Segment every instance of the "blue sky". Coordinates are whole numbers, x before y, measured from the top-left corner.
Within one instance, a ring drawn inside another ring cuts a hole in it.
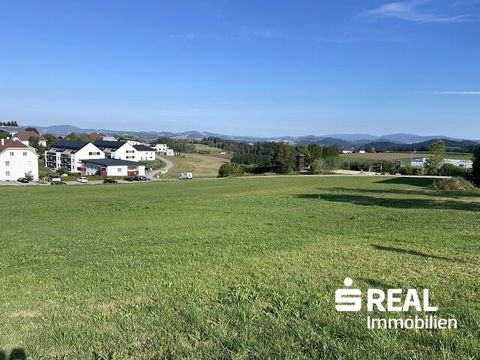
[[[0,0],[0,120],[42,125],[69,124],[92,128],[181,131],[200,130],[242,135],[294,135],[344,133],[366,133],[379,134],[402,132],[480,138],[480,0],[420,0],[393,2],[384,1],[258,0],[154,0],[150,1],[94,0]]]

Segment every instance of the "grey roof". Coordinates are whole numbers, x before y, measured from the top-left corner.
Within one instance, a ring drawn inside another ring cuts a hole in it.
[[[52,147],[52,148],[65,149],[79,150],[86,146],[88,142],[79,141],[59,140]]]
[[[138,151],[146,151],[153,152],[156,151],[152,148],[145,145],[134,145],[133,147]]]
[[[22,127],[8,126],[2,126],[4,125],[0,126],[0,131],[5,132],[12,133],[16,133],[22,131],[23,129]]]
[[[121,141],[110,141],[98,140],[94,142],[94,145],[100,148],[106,148],[117,149],[124,145],[127,142]]]
[[[126,166],[124,165],[133,166],[143,165],[137,162],[124,160],[107,158],[103,158],[105,159],[93,159],[83,160],[83,162],[88,163],[104,166]]]

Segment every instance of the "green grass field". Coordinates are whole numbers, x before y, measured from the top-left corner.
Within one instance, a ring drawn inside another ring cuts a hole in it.
[[[340,154],[340,159],[353,160],[351,161],[357,160],[390,161],[401,160],[409,163],[412,158],[416,158],[429,157],[433,154],[426,152],[418,152],[414,154],[407,152],[384,152],[382,153],[368,153],[362,154],[358,153],[348,154]],[[464,153],[446,152],[444,158],[449,159],[471,160],[474,154],[468,153]]]
[[[223,151],[219,148],[214,147],[203,144],[200,144],[196,143],[195,145],[194,143],[195,149],[196,151],[201,152],[215,154],[221,153],[219,152]]]
[[[229,161],[227,159],[211,155],[197,154],[181,154],[183,155],[168,158],[174,163],[174,167],[170,170],[166,176],[168,178],[176,178],[181,172],[192,172],[195,178],[199,178],[208,177],[213,178],[217,176],[220,166],[224,163]]]
[[[431,180],[369,177],[332,177],[286,177],[236,178],[116,185],[45,187],[0,187],[1,208],[0,348],[7,353],[14,348],[24,349],[31,359],[70,359],[249,358],[420,359],[474,359],[480,357],[480,193],[436,193],[427,189]],[[353,278],[355,288],[429,288],[433,303],[440,308],[438,316],[455,316],[459,325],[458,330],[366,330],[365,313],[340,313],[335,311],[334,295],[346,276]]]

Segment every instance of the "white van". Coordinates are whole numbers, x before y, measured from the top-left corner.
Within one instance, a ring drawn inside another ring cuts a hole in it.
[[[189,180],[193,178],[193,176],[192,172],[182,172],[178,177],[179,180]]]

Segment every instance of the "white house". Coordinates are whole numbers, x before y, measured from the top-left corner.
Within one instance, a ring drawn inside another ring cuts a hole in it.
[[[150,144],[151,147],[154,148],[156,152],[163,152],[167,151],[168,147],[167,144]]]
[[[100,159],[105,158],[105,153],[100,149],[91,143],[79,141],[74,141],[60,140],[52,146],[52,148],[45,152],[45,163],[46,167],[54,169],[62,168],[70,172],[83,173],[84,167],[83,160],[92,159]]]
[[[145,176],[145,166],[136,162],[129,161],[109,158],[101,159],[84,160],[84,170],[81,175],[88,175],[113,176]]]
[[[133,146],[138,152],[139,160],[142,161],[151,161],[155,160],[155,149],[152,148],[144,145],[135,145]]]
[[[94,142],[95,147],[96,146],[104,152],[106,158],[118,159],[122,160],[133,161],[139,161],[139,156],[138,151],[131,145],[127,142],[121,141],[106,141],[98,140]]]
[[[173,156],[175,155],[174,150],[169,148],[167,145],[167,144],[154,143],[149,145],[158,153],[168,156]]]
[[[166,151],[162,152],[164,155],[169,156],[174,156],[175,154],[173,149],[169,149],[169,147]]]
[[[7,139],[0,139],[0,181],[15,181],[19,178],[29,176],[36,182],[38,179],[38,155],[34,149],[17,140]]]

